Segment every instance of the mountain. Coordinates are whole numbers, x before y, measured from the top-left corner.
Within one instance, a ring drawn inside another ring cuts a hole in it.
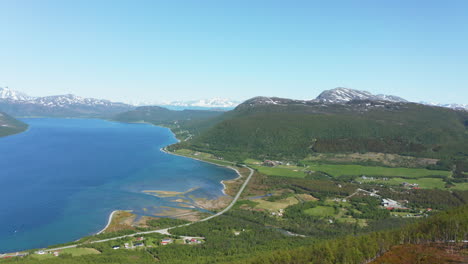
[[[451,104],[433,103],[421,101],[420,103],[425,105],[441,107],[449,108],[453,109],[458,110],[468,111],[468,104]]]
[[[374,95],[369,92],[346,88],[340,87],[329,90],[324,90],[315,100],[320,102],[327,103],[344,103],[348,102],[352,100],[364,100],[379,101],[402,102],[406,102],[408,101],[398,96],[378,94],[380,95]]]
[[[13,100],[22,100],[24,101],[32,99],[32,97],[20,92],[8,89],[8,87],[2,88],[1,86],[0,88],[0,99]]]
[[[0,112],[0,137],[14,134],[19,133],[27,129],[27,124],[15,119],[12,117],[6,114],[7,113]]]
[[[71,94],[41,97],[32,97],[16,91],[0,87],[0,110],[8,113],[14,116],[30,116],[53,117],[101,117],[105,118],[113,116],[118,113],[124,112],[133,109],[133,106],[122,103],[118,103],[100,99],[88,98],[79,97]]]
[[[177,101],[167,102],[159,104],[159,105],[166,106],[189,107],[193,107],[214,108],[233,108],[239,104],[240,102],[222,98],[212,98],[210,99],[206,99],[187,101]]]
[[[170,110],[166,108],[157,106],[141,106],[143,107],[138,107],[133,110],[121,113],[115,116],[114,119],[119,121],[128,122],[146,122],[150,123],[159,124],[170,122],[189,120],[203,119],[208,118],[215,117],[224,113],[221,111],[189,110],[184,110],[180,111],[174,110]]]
[[[254,158],[301,159],[312,153],[379,152],[418,156],[423,157],[444,158],[455,155],[467,155],[468,143],[468,112],[405,102],[395,102],[380,100],[352,100],[347,102],[331,103],[331,100],[347,100],[350,96],[339,92],[325,94],[327,98],[323,100],[312,100],[306,101],[272,97],[256,97],[248,100],[218,118],[212,127],[189,141],[178,145],[173,148],[187,148],[214,153],[231,159],[242,160],[248,157]],[[352,96],[370,96],[364,94]],[[342,96],[333,98],[334,94]]]

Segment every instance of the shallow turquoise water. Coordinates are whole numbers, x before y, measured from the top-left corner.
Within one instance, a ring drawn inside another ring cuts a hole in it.
[[[140,214],[157,214],[160,206],[178,206],[169,199],[163,199],[143,193],[143,190],[185,191],[194,187],[200,187],[193,193],[199,197],[213,198],[223,195],[220,180],[235,178],[235,171],[202,162],[161,152],[160,148],[177,141],[168,129],[144,124],[127,124],[94,119],[40,119],[22,119],[31,126],[28,131],[17,135],[0,138],[0,253],[40,247],[71,241],[98,231],[106,225],[110,213],[115,209],[132,210]]]

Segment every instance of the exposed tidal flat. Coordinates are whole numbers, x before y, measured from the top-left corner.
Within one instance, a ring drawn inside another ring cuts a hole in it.
[[[165,215],[168,208],[187,209],[179,202],[188,200],[188,195],[181,200],[176,199],[171,195],[152,195],[146,191],[154,190],[185,194],[190,190],[190,198],[211,199],[223,196],[223,186],[221,181],[236,178],[237,174],[232,170],[199,161],[162,152],[160,149],[177,141],[169,129],[145,124],[127,124],[94,119],[60,119],[32,118],[22,120],[31,126],[26,132],[0,139],[0,252],[8,252],[41,247],[70,241],[98,232],[106,226],[110,214],[115,210],[130,210],[139,215]]]

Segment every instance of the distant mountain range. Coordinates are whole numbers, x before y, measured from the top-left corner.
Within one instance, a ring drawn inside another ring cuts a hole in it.
[[[255,97],[244,102],[244,104],[290,104],[288,103],[305,104],[319,103],[326,104],[345,104],[351,101],[355,100],[379,102],[391,102],[410,103],[407,100],[397,96],[380,94],[376,95],[366,91],[356,90],[347,88],[340,87],[323,91],[315,99],[309,100],[301,100],[289,99],[274,97]],[[464,110],[468,111],[468,104],[440,104],[423,102],[419,102],[419,104],[449,108],[457,110]]]
[[[108,100],[81,97],[70,94],[53,96],[39,97],[33,97],[18,91],[0,87],[0,110],[5,111],[15,116],[26,116],[30,115],[47,116],[65,116],[69,115],[88,116],[108,116],[133,109],[135,106],[128,104],[112,102]],[[293,100],[301,103],[312,102],[320,102],[326,104],[340,104],[355,100],[385,101],[392,102],[409,102],[399,96],[381,94],[375,95],[369,92],[347,88],[340,87],[324,91],[312,100]],[[192,109],[197,109],[201,110],[217,108],[222,109],[232,109],[241,104],[241,102],[224,98],[212,98],[210,99],[205,99],[185,101],[174,101],[151,104],[147,103],[139,104],[142,105],[158,105],[175,110]],[[449,104],[418,102],[418,103],[427,105],[450,108],[458,110],[468,110],[468,104]],[[265,104],[271,103],[275,104],[276,97],[257,97],[257,100],[263,100]],[[59,112],[66,113],[61,115]]]
[[[212,108],[233,108],[240,104],[242,102],[236,101],[235,101],[223,98],[213,98],[209,99],[194,100],[188,101],[180,101],[164,102],[157,105],[166,106],[187,107],[191,107]]]
[[[409,101],[398,96],[392,95],[379,94],[375,95],[369,92],[365,91],[341,87],[337,87],[337,88],[326,90],[319,94],[315,99],[309,100],[300,100],[286,99],[303,103],[310,102],[320,102],[326,104],[339,104],[346,103],[353,100],[385,101],[390,102],[409,102]],[[196,109],[213,108],[234,108],[243,102],[235,101],[223,98],[213,98],[211,99],[207,99],[188,101],[176,101],[159,103],[158,105],[176,109],[192,108]],[[418,103],[427,105],[450,108],[458,110],[468,110],[468,104],[448,104],[436,103],[418,102]],[[255,97],[257,101],[266,104],[275,104],[278,99],[277,97]]]
[[[0,110],[14,116],[33,116],[56,117],[109,117],[122,112],[132,110],[134,106],[122,103],[112,102],[108,100],[81,97],[70,94],[62,95],[39,97],[32,97],[20,92],[5,88],[0,87]]]

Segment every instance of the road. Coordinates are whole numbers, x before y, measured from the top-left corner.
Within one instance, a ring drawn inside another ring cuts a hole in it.
[[[250,172],[247,178],[244,182],[236,195],[229,205],[221,211],[215,214],[200,220],[193,222],[185,224],[167,228],[163,229],[140,232],[127,235],[121,236],[89,242],[90,244],[99,243],[115,240],[123,238],[136,236],[141,235],[154,233],[158,233],[167,235],[171,234],[168,231],[175,228],[187,226],[200,222],[206,221],[219,216],[225,213],[231,209],[237,201],[249,182],[255,171],[249,167],[245,166]],[[76,244],[72,245],[49,249],[44,249],[44,251],[53,251],[76,247],[82,244]]]

